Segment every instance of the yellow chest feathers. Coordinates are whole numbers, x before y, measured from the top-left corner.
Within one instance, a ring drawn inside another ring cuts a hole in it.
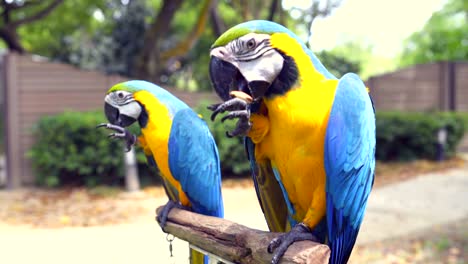
[[[338,80],[329,80],[315,70],[310,59],[297,42],[288,36],[275,33],[272,37],[272,44],[289,48],[284,53],[292,57],[296,63],[299,75],[296,85],[283,95],[279,95],[264,99],[261,111],[257,114],[253,114],[251,120],[253,125],[249,135],[256,145],[255,153],[258,162],[269,160],[280,173],[282,183],[288,194],[289,200],[295,209],[293,217],[298,221],[302,221],[311,227],[318,223],[325,213],[325,187],[326,177],[324,165],[324,146],[326,131]]]
[[[285,33],[278,33],[271,36],[271,40],[272,46],[281,50],[288,56],[293,58],[297,68],[299,76],[295,87],[292,87],[285,95],[278,95],[264,100],[264,104],[266,108],[266,117],[268,121],[268,129],[262,143],[262,148],[267,155],[271,158],[281,149],[285,151],[297,149],[301,150],[310,154],[323,156],[323,146],[327,123],[334,97],[338,80],[328,80],[314,68],[313,64],[310,58],[304,51],[298,42]],[[286,50],[280,47],[288,47]]]
[[[154,157],[159,169],[165,176],[170,174],[168,162],[168,143],[172,121],[168,109],[150,93],[146,91],[141,91],[134,94],[135,99],[143,105],[148,115],[148,121],[145,127],[140,128],[145,139],[146,143]]]
[[[146,145],[145,148],[149,149],[155,160],[162,177],[164,177],[171,185],[177,189],[178,193],[178,198],[181,203],[186,206],[190,205],[188,199],[183,191],[182,191],[180,183],[173,177],[169,167],[169,154],[168,143],[171,129],[172,121],[170,114],[166,106],[165,106],[150,93],[146,91],[141,91],[134,94],[135,99],[143,105],[148,115],[148,124],[143,128],[141,130]]]
[[[284,151],[293,151],[301,148],[304,154],[317,155],[323,155],[324,139],[329,116],[336,86],[336,82],[324,80],[320,83],[319,87],[306,87],[290,91],[283,96],[277,96],[271,99],[266,99],[264,103],[267,109],[267,117],[269,125],[269,130],[263,140],[262,145],[271,146],[266,148],[268,156],[273,157],[280,149]]]

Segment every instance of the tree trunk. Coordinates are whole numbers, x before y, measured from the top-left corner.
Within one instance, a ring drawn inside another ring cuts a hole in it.
[[[269,10],[269,14],[267,20],[274,21],[274,19],[276,12],[278,8],[279,2],[278,0],[272,0]]]
[[[183,1],[181,0],[164,0],[163,4],[154,22],[150,26],[150,27],[146,32],[144,38],[144,45],[142,50],[137,59],[136,66],[136,76],[143,79],[159,83],[159,79],[161,70],[166,65],[159,65],[162,64],[159,60],[160,56],[159,47],[159,40],[165,37],[175,13],[180,7]]]
[[[20,44],[19,38],[16,32],[16,28],[12,29],[11,29],[7,27],[2,27],[4,28],[0,28],[0,38],[4,40],[7,46],[9,51],[13,51],[22,54],[26,51],[25,50],[21,43]]]
[[[217,0],[213,0],[212,8],[210,9],[210,13],[211,21],[213,32],[215,35],[215,37],[219,37],[225,30],[226,32],[226,27],[223,20],[222,19],[219,15],[218,10],[218,2]]]
[[[205,0],[202,7],[198,18],[196,23],[191,31],[184,40],[179,43],[173,48],[166,51],[161,54],[161,58],[163,62],[175,57],[179,57],[185,55],[195,44],[203,32],[205,28],[206,24],[208,20],[209,12],[211,9],[213,0]]]

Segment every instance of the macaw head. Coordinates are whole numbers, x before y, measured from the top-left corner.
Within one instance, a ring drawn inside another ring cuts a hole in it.
[[[174,116],[177,111],[186,108],[190,108],[186,104],[178,99],[168,91],[155,84],[146,81],[138,80],[132,80],[116,84],[108,90],[104,100],[105,100],[105,114],[110,123],[116,125],[123,127],[129,126],[137,120],[142,128],[146,126],[151,108],[157,105],[166,109],[170,118]]]
[[[109,89],[105,97],[105,105],[104,110],[107,118],[111,124],[116,125],[123,127],[127,127],[131,125],[138,120],[140,116],[144,110],[143,106],[138,102],[134,99],[134,93],[138,91],[138,88],[134,85],[128,85],[132,82],[124,82],[115,85]]]
[[[237,25],[227,31],[216,40],[211,49],[210,75],[215,91],[225,101],[231,98],[229,93],[234,90],[240,90],[250,95],[255,99],[272,96],[279,94],[283,94],[293,87],[299,78],[298,63],[313,65],[315,57],[299,38],[288,29],[274,22],[259,20],[254,20]],[[318,64],[323,67],[318,60]]]

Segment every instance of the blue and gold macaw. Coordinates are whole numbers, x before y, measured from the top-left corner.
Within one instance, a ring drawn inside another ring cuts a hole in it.
[[[136,141],[136,137],[124,128],[138,121],[141,128],[141,135],[138,139],[140,144],[143,149],[149,164],[158,168],[169,200],[158,219],[163,230],[166,223],[168,213],[173,207],[186,208],[194,212],[210,216],[223,217],[224,213],[221,190],[221,172],[218,151],[214,140],[205,122],[184,103],[165,90],[151,83],[144,81],[128,81],[116,85],[109,89],[105,98],[105,114],[111,124],[100,124],[99,126],[115,130],[110,136],[126,139],[128,151]],[[191,263],[208,263],[208,258],[200,253],[191,250]]]
[[[237,127],[227,136],[246,135],[246,147],[259,200],[270,230],[277,232],[288,232],[271,241],[267,250],[273,254],[272,263],[277,263],[289,246],[296,241],[313,240],[328,244],[331,250],[330,264],[347,263],[356,240],[373,183],[375,163],[375,116],[371,99],[365,86],[357,75],[349,73],[337,80],[295,34],[279,24],[267,21],[250,21],[238,25],[228,30],[216,40],[211,49],[210,75],[215,91],[226,102],[211,106],[213,120],[219,112],[229,112],[222,120],[238,118]]]

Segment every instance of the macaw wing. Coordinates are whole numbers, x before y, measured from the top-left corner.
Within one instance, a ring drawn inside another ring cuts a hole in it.
[[[187,108],[176,113],[173,119],[169,141],[169,164],[170,170],[174,178],[179,181],[183,190],[191,202],[192,208],[195,212],[207,215],[222,217],[224,213],[221,190],[221,174],[218,151],[214,140],[205,122],[195,113],[190,109]]]
[[[245,137],[245,146],[250,165],[253,180],[258,199],[269,228],[273,232],[285,232],[290,229],[291,225],[288,221],[288,209],[285,201],[283,197],[282,189],[276,178],[272,167],[269,161],[258,163],[255,158],[255,145],[250,138]]]
[[[370,97],[364,85],[356,74],[346,74],[339,81],[328,123],[325,142],[325,168],[327,176],[326,196],[327,208],[326,214],[327,218],[329,245],[331,249],[330,263],[344,263],[348,259],[353,247],[362,221],[368,198],[373,184],[375,161],[375,117]]]

